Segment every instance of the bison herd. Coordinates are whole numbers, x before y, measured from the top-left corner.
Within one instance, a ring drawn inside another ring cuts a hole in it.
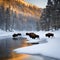
[[[31,32],[32,33],[26,33],[26,35],[33,39],[38,38],[39,38],[39,35],[36,34]],[[52,33],[46,33],[45,36],[49,38],[52,37],[54,37],[54,34]],[[13,34],[12,37],[14,38],[22,35],[20,34],[22,33],[16,33],[18,34]]]

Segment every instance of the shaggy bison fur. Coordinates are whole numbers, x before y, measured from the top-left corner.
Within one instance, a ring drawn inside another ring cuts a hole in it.
[[[27,35],[31,38],[33,39],[38,38],[39,38],[39,35],[37,35],[34,33],[26,33],[26,35]]]
[[[54,36],[54,34],[52,33],[48,33],[44,35],[49,38]]]

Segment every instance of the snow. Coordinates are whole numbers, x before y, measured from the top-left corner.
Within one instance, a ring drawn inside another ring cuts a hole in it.
[[[48,39],[52,41],[48,41],[48,43],[35,45],[27,47],[15,49],[14,52],[18,53],[31,54],[41,54],[47,56],[54,57],[55,58],[59,58],[60,60],[60,47],[59,49],[60,45],[60,40],[56,38],[57,39]]]
[[[41,41],[39,40],[32,40],[34,39],[27,41],[27,43],[39,43]]]
[[[42,39],[49,42],[46,43],[40,44],[39,44],[26,47],[18,48],[13,50],[14,52],[24,54],[31,54],[35,55],[33,54],[38,55],[36,54],[41,55],[52,57],[55,58],[60,59],[60,47],[59,49],[60,45],[60,33],[59,35],[60,30],[58,31],[53,31],[53,32],[55,36],[56,37],[51,38],[47,38],[43,35],[47,33],[47,32],[42,31],[44,32],[41,31],[35,34],[39,34]],[[30,41],[32,40],[28,41],[31,43],[35,41]],[[50,30],[49,32],[51,32]],[[35,42],[37,42],[36,40]]]
[[[27,43],[35,43],[39,42],[39,44],[25,47],[14,49],[13,52],[24,54],[34,54],[32,55],[36,54],[34,55],[40,55],[47,56],[60,59],[60,33],[59,35],[60,31],[60,30],[56,31],[37,31],[39,32],[35,31],[17,31],[11,32],[7,32],[0,30],[0,40],[2,38],[9,37],[13,37],[11,36],[15,33],[21,33],[23,35],[20,37],[24,37],[27,38]],[[33,32],[39,35],[40,38],[39,39],[37,38],[38,39],[33,39],[28,36],[26,36],[26,32]],[[54,37],[52,38],[53,37],[49,38],[45,37],[46,32],[47,33],[50,32],[54,33]]]
[[[46,38],[42,38],[40,39],[38,38],[34,39],[30,38],[31,39],[27,39],[29,40],[25,42],[28,43],[41,43],[39,44],[46,43],[47,42]]]
[[[0,29],[0,39],[11,38],[13,37],[11,36],[15,33],[16,34],[17,33],[21,33],[19,31],[15,31],[11,32],[7,31],[7,32]]]

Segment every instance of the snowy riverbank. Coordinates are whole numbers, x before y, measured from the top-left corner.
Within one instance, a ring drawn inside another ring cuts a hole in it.
[[[35,31],[17,31],[11,32],[7,32],[0,30],[0,39],[3,38],[9,37],[7,38],[11,37],[12,39],[12,35],[15,33],[21,33],[23,35],[20,37],[24,37],[27,38],[27,43],[34,43],[39,42],[39,44],[26,47],[14,49],[13,52],[19,53],[22,54],[28,54],[37,55],[41,55],[55,58],[60,59],[60,47],[59,49],[60,45],[60,30],[56,31],[37,31],[39,32]],[[30,37],[26,36],[26,32],[33,32],[39,35],[40,38],[38,39],[34,39],[36,40],[29,38]],[[45,35],[47,32],[51,32],[54,33],[54,37],[53,38],[49,38],[45,37]],[[42,44],[41,41],[44,41],[42,42],[46,41],[47,42]]]
[[[43,32],[41,31],[35,34],[39,34],[41,38],[45,38],[48,42],[43,44],[39,44],[31,46],[20,48],[18,48],[14,50],[13,51],[17,53],[26,54],[39,55],[41,55],[55,58],[60,59],[60,47],[59,49],[60,45],[60,33],[59,35],[60,31],[59,29],[59,31],[55,31],[53,32],[55,36],[52,38],[47,38],[43,35],[46,35],[44,34],[48,32]],[[33,41],[32,40],[32,42],[33,42]]]

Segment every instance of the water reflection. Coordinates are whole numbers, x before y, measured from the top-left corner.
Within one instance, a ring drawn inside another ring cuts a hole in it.
[[[17,54],[12,51],[12,50],[17,48],[33,45],[30,43],[27,44],[26,40],[27,42],[27,39],[25,38],[20,38],[22,37],[18,38],[10,38],[0,39],[0,60],[60,60],[60,59],[56,59],[43,56],[37,55],[38,56],[29,55],[31,56],[24,54]],[[47,41],[42,40],[44,41],[40,42],[41,43],[45,43]]]
[[[26,38],[13,38],[15,39],[9,38],[4,38],[6,39],[1,39],[0,42],[0,60],[22,60],[27,57],[28,57],[28,55],[22,54],[17,54],[13,52],[12,51],[12,50],[17,48],[22,47],[28,46],[28,44],[26,42]]]

